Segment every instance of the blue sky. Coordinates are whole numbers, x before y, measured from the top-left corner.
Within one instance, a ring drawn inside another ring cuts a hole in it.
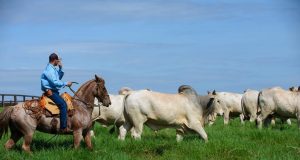
[[[122,0],[116,1],[92,0],[88,1],[26,0],[0,0],[0,93],[16,93],[40,95],[40,75],[47,63],[49,54],[56,51],[63,59],[65,74],[64,81],[77,81],[81,83],[92,78],[94,74],[101,75],[106,81],[107,87],[110,93],[117,93],[119,88],[126,86],[136,89],[148,88],[161,92],[176,93],[179,85],[186,84],[192,85],[200,94],[205,94],[207,90],[242,92],[247,88],[260,89],[275,86],[287,87],[300,85],[300,42],[300,3],[295,0],[277,0],[216,1],[190,0],[183,1],[175,0],[134,1]]]

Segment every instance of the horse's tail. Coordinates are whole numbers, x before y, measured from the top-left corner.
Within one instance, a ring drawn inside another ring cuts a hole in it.
[[[0,114],[0,139],[1,139],[3,135],[7,134],[9,125],[10,118],[13,110],[15,108],[12,106],[8,106],[10,107],[5,107],[5,108]]]

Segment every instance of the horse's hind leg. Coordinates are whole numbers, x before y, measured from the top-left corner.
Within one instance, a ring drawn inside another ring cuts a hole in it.
[[[32,141],[33,133],[28,134],[24,135],[23,139],[24,137],[24,139],[23,143],[22,148],[25,152],[31,153],[30,145]]]
[[[10,149],[14,147],[14,146],[22,136],[22,133],[16,130],[12,127],[11,128],[11,135],[10,139],[6,142],[5,147],[5,149],[9,150]]]

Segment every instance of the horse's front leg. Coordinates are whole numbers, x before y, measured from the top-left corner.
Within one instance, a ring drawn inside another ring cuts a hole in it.
[[[91,140],[91,130],[89,130],[83,133],[83,135],[84,139],[88,149],[90,150],[94,149],[93,148]]]
[[[74,144],[74,148],[77,149],[80,145],[80,144],[82,137],[82,129],[78,129],[73,131]]]

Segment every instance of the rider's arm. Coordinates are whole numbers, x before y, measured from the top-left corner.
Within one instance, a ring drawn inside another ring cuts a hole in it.
[[[50,83],[55,86],[59,88],[63,87],[67,85],[67,82],[64,82],[59,79],[58,80],[55,74],[55,70],[47,70],[49,71],[45,73],[45,75],[47,78],[49,82]],[[59,72],[59,78],[61,77]]]
[[[64,73],[62,69],[62,67],[59,67],[58,73],[59,75],[59,80],[61,80],[64,75]]]

